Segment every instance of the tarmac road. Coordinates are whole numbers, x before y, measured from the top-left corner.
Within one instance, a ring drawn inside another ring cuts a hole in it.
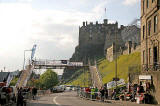
[[[79,97],[78,98],[76,92],[65,92],[63,93],[58,93],[42,96],[37,98],[37,100],[32,100],[28,102],[30,103],[27,103],[27,106],[139,106],[137,105],[144,106],[152,106],[150,105],[139,104],[128,102],[123,102],[119,101],[115,102],[115,101],[102,102],[94,101],[83,99]]]

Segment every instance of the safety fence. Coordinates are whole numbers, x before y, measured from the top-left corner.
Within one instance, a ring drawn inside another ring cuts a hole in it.
[[[82,98],[83,98],[94,101],[96,100],[103,101],[106,99],[106,96],[101,94],[100,92],[88,92],[81,90],[77,90],[77,95]]]

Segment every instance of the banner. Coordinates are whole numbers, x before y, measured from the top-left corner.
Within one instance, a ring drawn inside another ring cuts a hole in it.
[[[115,88],[116,86],[116,81],[110,81],[112,82],[108,82],[107,85],[107,89]],[[125,79],[119,79],[121,80],[117,81],[117,86],[125,85],[126,84],[124,80]]]

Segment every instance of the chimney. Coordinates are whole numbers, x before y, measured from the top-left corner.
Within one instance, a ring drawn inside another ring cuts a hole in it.
[[[83,26],[85,26],[85,22],[83,22]]]
[[[86,20],[86,22],[86,27],[88,24]]]
[[[104,24],[108,24],[108,19],[104,19]]]
[[[98,25],[98,21],[96,21],[96,25]]]

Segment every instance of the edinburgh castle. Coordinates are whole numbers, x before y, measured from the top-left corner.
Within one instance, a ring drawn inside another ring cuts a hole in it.
[[[127,45],[125,44],[129,41],[130,41],[135,45],[139,45],[140,43],[140,28],[134,25],[129,26],[125,26],[121,25],[119,28],[118,23],[118,22],[113,23],[109,23],[107,19],[104,19],[103,23],[98,23],[98,21],[94,24],[93,22],[87,23],[89,22],[83,22],[83,24],[80,28],[79,26],[79,45],[75,48],[75,52],[72,57],[71,60],[76,61],[82,61],[86,63],[87,63],[88,59],[95,59],[103,57],[107,55],[107,49],[111,47],[113,43],[116,43],[117,47],[116,51],[125,50]]]
[[[79,44],[75,49],[75,51],[70,60],[71,61],[82,61],[85,63],[83,64],[88,64],[88,60],[92,61],[97,60],[97,59],[106,57],[109,61],[113,61],[115,58],[115,53],[120,53],[117,55],[128,54],[129,54],[135,51],[140,51],[140,28],[136,25],[122,26],[124,25],[119,26],[118,23],[118,22],[113,23],[109,23],[107,19],[104,19],[103,23],[98,23],[98,20],[96,23],[90,22],[91,23],[85,22],[82,23],[84,24],[80,27],[79,28]],[[67,71],[69,69],[65,69],[63,75],[62,79],[65,80],[68,78],[69,78],[73,75],[72,74],[76,72],[76,69],[71,70]],[[116,45],[116,50],[115,47],[115,43]]]

